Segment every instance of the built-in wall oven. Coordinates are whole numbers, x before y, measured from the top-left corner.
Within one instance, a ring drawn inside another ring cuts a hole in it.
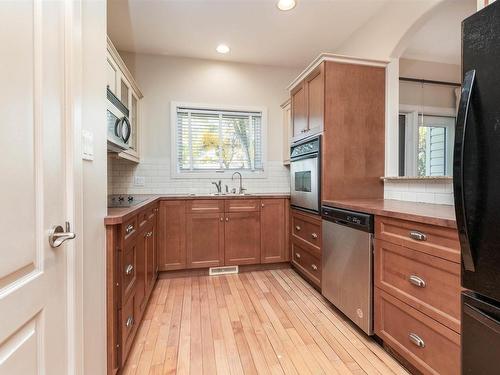
[[[128,142],[131,136],[132,129],[129,120],[129,110],[114,94],[108,87],[107,92],[107,144],[108,151],[115,152],[120,152],[129,148]]]
[[[312,137],[292,144],[291,149],[290,165],[291,179],[291,206],[313,212],[319,213],[320,207],[321,171],[321,135]]]

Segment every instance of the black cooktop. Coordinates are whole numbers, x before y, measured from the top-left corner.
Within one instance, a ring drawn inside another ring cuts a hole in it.
[[[140,203],[148,199],[146,198],[148,197],[140,197],[132,195],[111,195],[109,196],[108,197],[108,208],[110,208],[131,207]]]

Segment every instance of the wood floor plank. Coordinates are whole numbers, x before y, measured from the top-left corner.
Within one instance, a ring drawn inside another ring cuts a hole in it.
[[[152,294],[122,375],[204,374],[247,374],[300,375],[304,374],[377,375],[408,375],[407,371],[372,339],[368,337],[295,272],[290,269],[262,270],[223,276],[194,275],[158,280]]]

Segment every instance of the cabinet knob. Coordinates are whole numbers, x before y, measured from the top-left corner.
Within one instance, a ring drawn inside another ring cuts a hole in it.
[[[129,316],[126,322],[126,327],[129,328],[133,326],[134,324],[134,320],[132,316]]]
[[[295,254],[298,259],[302,258],[301,257],[300,253],[297,253]]]
[[[298,231],[302,230],[301,229],[301,227],[297,225],[296,227],[295,225],[295,229]]]
[[[409,340],[416,346],[420,348],[424,348],[425,347],[425,343],[418,335],[414,333],[410,333],[409,336]]]
[[[127,266],[125,270],[125,274],[128,275],[132,274],[133,270],[134,270],[134,266],[131,264],[127,265]]]
[[[318,268],[315,264],[312,264],[311,267],[315,272]]]
[[[418,287],[423,288],[427,285],[426,284],[425,280],[415,275],[410,275],[408,280],[409,280],[410,283]]]
[[[319,236],[315,233],[312,233],[311,236],[313,239],[317,239],[318,237]]]
[[[126,228],[125,232],[127,233],[125,234],[129,234],[134,230],[134,226],[131,224],[129,224]]]
[[[264,203],[261,203],[261,207],[264,207]]]
[[[409,237],[415,240],[420,241],[426,241],[427,239],[427,235],[419,231],[413,230],[409,232]]]
[[[220,217],[220,218],[221,223],[224,219],[223,217]]]
[[[228,222],[229,220],[228,216],[227,218],[226,216],[225,221]]]

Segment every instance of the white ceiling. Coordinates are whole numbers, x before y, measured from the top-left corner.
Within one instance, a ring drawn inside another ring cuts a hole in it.
[[[288,12],[281,12],[276,7],[277,0],[170,0],[166,1],[108,0],[108,33],[118,50],[133,52],[213,59],[277,66],[304,67],[321,52],[331,52],[386,4],[388,0],[297,0],[296,8]],[[214,51],[218,43],[227,43],[231,49],[229,54],[221,55]]]
[[[431,17],[414,36],[411,40],[410,44],[403,54],[403,57],[418,60],[431,61],[461,65],[461,22],[476,11],[477,0],[449,0],[436,10]]]

